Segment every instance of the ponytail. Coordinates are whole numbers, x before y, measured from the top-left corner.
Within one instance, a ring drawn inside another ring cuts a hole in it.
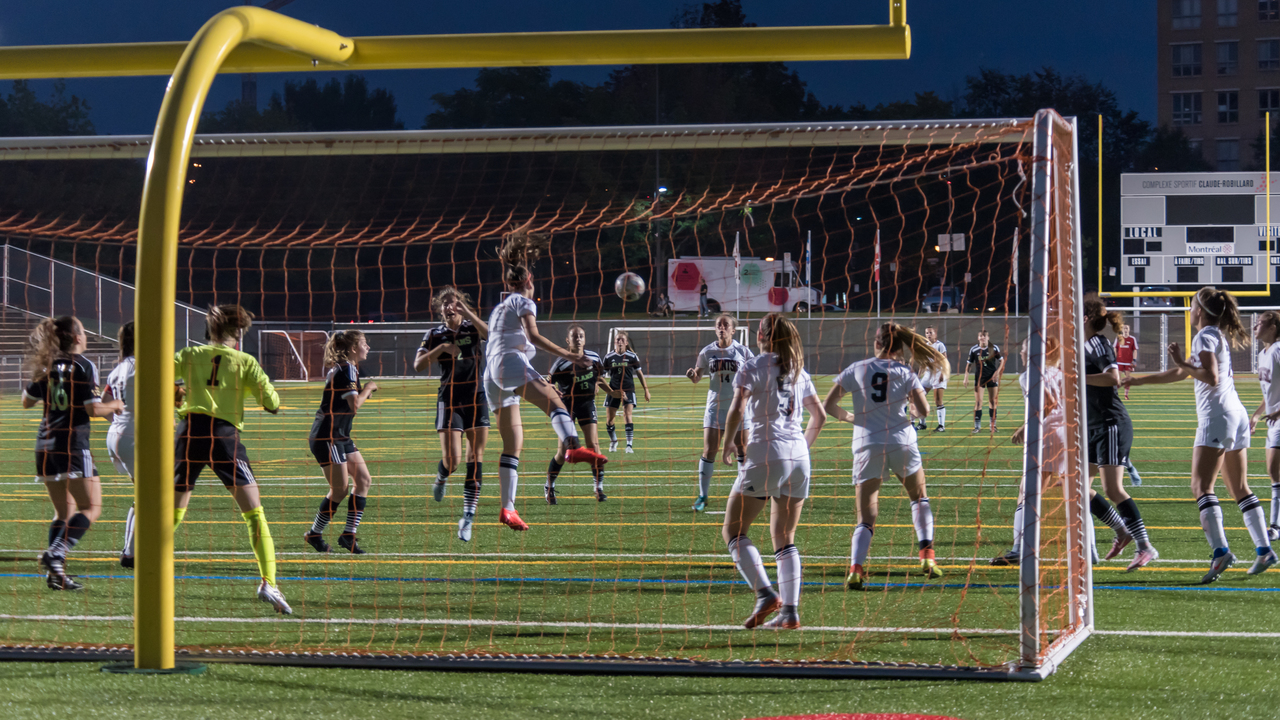
[[[1270,325],[1276,332],[1276,338],[1272,343],[1280,342],[1280,312],[1273,310],[1267,310],[1259,317],[1259,325]]]
[[[888,354],[902,352],[909,363],[918,370],[927,370],[938,374],[949,375],[951,370],[948,359],[934,347],[926,338],[907,327],[888,321],[879,327],[876,337],[876,343]]]
[[[243,332],[251,327],[254,314],[235,303],[223,305],[210,306],[206,320],[205,340],[222,343],[239,340]]]
[[[130,321],[121,326],[118,334],[119,356],[121,361],[134,355],[134,338],[135,334],[134,329],[134,322]]]
[[[330,336],[325,345],[324,352],[324,367],[330,367],[349,360],[352,356],[360,341],[365,337],[363,332],[356,330],[346,330],[337,332]]]
[[[1123,316],[1117,311],[1107,311],[1105,303],[1098,296],[1091,295],[1084,300],[1084,316],[1086,328],[1092,336],[1100,333],[1109,324],[1116,335],[1122,334],[1123,324]]]
[[[27,368],[33,380],[38,380],[49,372],[56,359],[69,357],[76,345],[78,336],[82,330],[81,323],[74,316],[61,316],[54,318],[47,318],[41,321],[30,335],[28,341]]]
[[[763,352],[771,352],[776,354],[780,373],[778,382],[795,382],[799,377],[804,365],[803,349],[797,328],[791,320],[781,313],[773,312],[766,315],[761,321],[759,332],[765,341],[761,343]]]
[[[1206,287],[1197,292],[1195,299],[1202,311],[1213,325],[1217,326],[1233,347],[1242,348],[1247,342],[1249,333],[1240,316],[1236,299],[1229,292]]]
[[[504,271],[504,281],[509,288],[522,289],[531,276],[530,266],[539,259],[550,243],[550,236],[545,234],[536,234],[528,231],[531,221],[504,236],[504,240],[499,250],[499,255]]]

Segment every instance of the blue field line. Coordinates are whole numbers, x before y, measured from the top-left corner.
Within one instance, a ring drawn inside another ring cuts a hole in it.
[[[628,578],[605,580],[597,578],[575,577],[569,578],[511,577],[465,578],[383,576],[379,577],[298,576],[277,578],[283,582],[402,582],[425,583],[467,582],[482,583],[563,583],[689,585],[745,585],[741,580],[691,580]],[[1243,587],[1222,585],[1152,586],[1112,585],[1093,585],[1096,590],[1141,591],[1261,592],[1271,593],[1280,592],[1280,587]],[[987,589],[1017,589],[1019,584],[991,584],[923,583],[872,583],[868,586],[873,589],[890,588]],[[183,575],[174,577],[175,581],[182,580],[261,581],[259,576],[216,576]],[[45,574],[27,573],[0,573],[0,578],[27,579],[45,578]],[[804,581],[801,585],[813,587],[845,587],[843,582]],[[124,579],[132,577],[128,575],[115,576],[111,575],[77,574],[75,578],[92,579]],[[1057,586],[1045,585],[1042,590],[1058,590]]]

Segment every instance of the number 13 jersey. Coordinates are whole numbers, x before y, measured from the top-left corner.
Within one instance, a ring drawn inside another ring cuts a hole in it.
[[[836,383],[851,396],[854,428],[852,440],[854,447],[870,444],[891,445],[914,445],[917,439],[907,409],[910,396],[914,390],[924,390],[921,382],[909,366],[893,360],[870,358],[853,363],[837,376]]]

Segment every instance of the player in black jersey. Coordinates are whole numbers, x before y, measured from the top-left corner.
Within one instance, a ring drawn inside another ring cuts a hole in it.
[[[585,445],[598,453],[599,447],[595,396],[598,388],[611,397],[622,398],[622,390],[613,390],[606,384],[604,367],[598,353],[585,350],[585,329],[579,323],[569,325],[566,347],[573,353],[580,353],[591,363],[587,368],[559,357],[551,367],[549,380],[559,392],[565,404],[566,408],[582,429]],[[544,486],[544,496],[549,505],[557,505],[555,482],[566,460],[566,449],[562,442],[548,467],[547,482]],[[595,466],[593,470],[595,496],[598,502],[604,502],[607,498],[603,490],[603,466]]]
[[[639,381],[643,389],[646,402],[651,401],[651,395],[644,377],[639,357],[630,347],[628,334],[624,331],[617,331],[614,342],[614,351],[606,355],[603,362],[609,377],[609,385],[612,390],[621,390],[621,396],[616,397],[612,395],[606,399],[607,419],[606,428],[610,437],[610,452],[617,451],[617,437],[615,427],[616,412],[620,406],[623,410],[626,438],[626,453],[633,453],[634,424],[633,417],[633,409],[636,404],[635,381]]]
[[[489,410],[480,376],[484,356],[481,343],[488,338],[488,326],[473,310],[468,295],[451,286],[446,286],[434,295],[432,309],[443,318],[445,323],[425,334],[413,365],[418,373],[428,369],[433,362],[439,362],[441,372],[436,407],[436,429],[441,443],[442,455],[433,489],[433,499],[439,503],[444,498],[447,478],[455,471],[463,457],[462,442],[464,433],[467,441],[464,490],[464,513],[475,514],[483,479],[482,462],[490,425]]]
[[[47,549],[41,555],[40,562],[47,572],[46,585],[53,590],[78,590],[83,586],[66,576],[66,552],[77,544],[100,514],[102,504],[99,478],[90,449],[90,420],[94,417],[107,417],[125,408],[121,400],[102,401],[99,390],[99,378],[96,365],[81,355],[88,341],[82,324],[71,315],[42,320],[30,337],[27,364],[32,380],[23,391],[23,409],[43,403],[43,417],[39,427],[35,450],[36,480],[44,484],[56,513],[49,529]]]
[[[977,344],[971,347],[966,363],[964,385],[968,387],[971,370],[975,381],[974,434],[979,433],[980,427],[982,404],[982,389],[987,388],[989,397],[989,428],[992,433],[997,432],[997,415],[999,387],[1005,364],[1005,358],[999,346],[990,342],[989,333],[984,329],[979,331]]]
[[[304,539],[318,552],[329,552],[331,548],[323,539],[323,533],[344,498],[349,498],[345,528],[339,539],[339,545],[354,554],[366,554],[357,542],[357,531],[363,516],[372,475],[351,437],[354,418],[361,407],[378,388],[375,382],[362,383],[358,363],[367,358],[369,347],[363,333],[357,330],[347,330],[334,333],[326,343],[324,359],[328,372],[320,403],[309,435],[310,447],[331,488],[321,503],[310,530],[304,534]]]

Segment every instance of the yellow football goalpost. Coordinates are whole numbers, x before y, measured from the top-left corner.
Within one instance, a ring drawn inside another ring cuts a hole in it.
[[[163,671],[174,668],[172,361],[179,221],[193,137],[211,84],[217,73],[322,71],[564,65],[598,65],[894,59],[910,58],[911,43],[905,0],[891,0],[888,25],[858,26],[607,31],[350,38],[273,12],[249,6],[230,8],[210,18],[189,43],[178,42],[0,48],[0,80],[79,77],[171,75],[150,147],[139,223],[135,312],[137,374],[148,379],[135,387],[136,436],[149,439],[136,453],[135,668]]]

